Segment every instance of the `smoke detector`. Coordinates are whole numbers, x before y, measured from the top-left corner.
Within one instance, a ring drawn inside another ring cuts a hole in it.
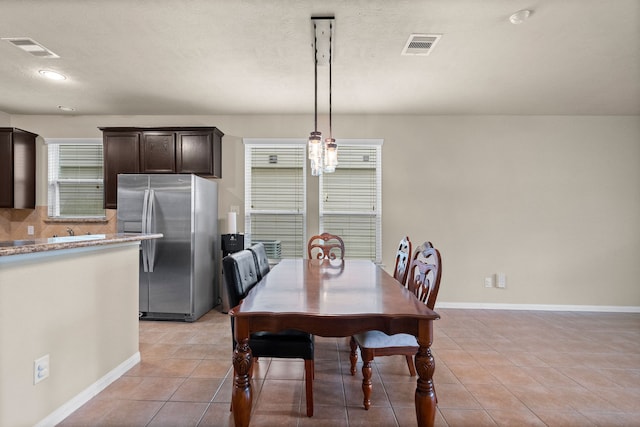
[[[442,35],[440,34],[411,34],[409,37],[401,54],[406,55],[412,56],[417,55],[425,56],[429,55]]]

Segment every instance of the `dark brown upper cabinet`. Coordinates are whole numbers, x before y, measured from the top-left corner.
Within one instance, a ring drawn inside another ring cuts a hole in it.
[[[192,173],[206,177],[221,178],[221,141],[224,134],[216,127],[159,127],[151,128],[129,127],[103,127],[104,159],[104,170],[105,208],[112,209],[117,208],[117,175],[121,173]]]
[[[146,131],[142,133],[142,143],[140,149],[140,173],[176,173],[176,153],[175,132],[171,131]]]
[[[105,131],[103,133],[104,199],[104,206],[108,209],[115,209],[117,205],[117,176],[121,173],[139,173],[139,160],[140,132],[113,132]]]
[[[30,132],[15,128],[0,128],[0,208],[35,209],[36,197],[36,141],[37,135]]]
[[[205,176],[221,178],[221,141],[223,134],[216,128],[211,129],[199,131],[195,130],[189,131],[181,131],[176,133],[176,172],[181,173],[192,173]]]

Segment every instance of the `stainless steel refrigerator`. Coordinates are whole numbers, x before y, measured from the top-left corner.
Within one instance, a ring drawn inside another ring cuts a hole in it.
[[[164,238],[142,241],[140,254],[139,309],[141,319],[153,319],[195,321],[219,302],[219,295],[217,258],[220,251],[219,235],[217,231],[218,212],[217,183],[191,174],[119,174],[118,179],[117,204],[117,228],[119,233],[162,233]]]

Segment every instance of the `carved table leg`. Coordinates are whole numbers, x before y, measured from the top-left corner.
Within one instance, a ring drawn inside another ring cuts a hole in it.
[[[373,359],[373,355],[371,350],[361,348],[361,355],[363,363],[362,369],[363,379],[362,388],[364,396],[363,404],[365,409],[368,410],[371,404],[372,383],[371,379],[372,373],[371,363]]]
[[[415,364],[418,375],[417,386],[415,394],[415,403],[417,420],[419,426],[433,426],[435,421],[436,407],[436,398],[434,385],[432,380],[435,367],[435,363],[429,347],[420,345],[419,350],[415,357]]]
[[[232,405],[235,427],[247,427],[249,424],[252,402],[252,392],[250,375],[252,364],[252,355],[248,344],[249,340],[246,338],[239,342],[236,346],[233,357],[234,375],[234,386],[232,394]]]

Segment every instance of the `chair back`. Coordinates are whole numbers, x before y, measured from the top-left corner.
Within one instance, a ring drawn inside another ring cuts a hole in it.
[[[254,244],[248,248],[252,253],[254,257],[255,262],[258,275],[258,281],[262,279],[270,270],[269,262],[265,247],[262,241]]]
[[[441,266],[441,257],[439,251],[432,246],[430,242],[424,242],[416,251],[410,265],[409,272],[408,287],[417,297],[421,301],[429,308],[433,310],[435,306],[437,296],[439,289],[442,269]]]
[[[227,294],[230,308],[236,307],[258,281],[258,275],[256,263],[252,252],[246,249],[229,255],[223,258],[223,268],[227,290]]]
[[[404,286],[406,283],[408,268],[412,252],[412,244],[408,236],[404,236],[400,241],[396,256],[396,259],[393,277],[398,281]]]
[[[339,236],[328,233],[322,233],[322,234],[311,237],[308,242],[308,259],[344,259],[345,251],[345,247],[343,239]]]

